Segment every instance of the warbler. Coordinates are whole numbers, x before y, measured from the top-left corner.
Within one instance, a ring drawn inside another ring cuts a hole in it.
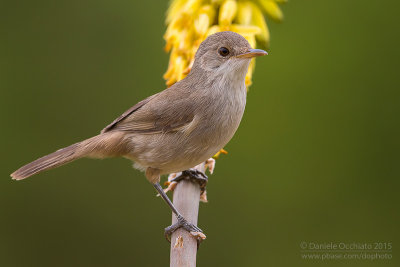
[[[46,170],[54,168],[84,157],[94,158],[123,157],[133,161],[135,167],[144,171],[147,178],[171,208],[178,218],[177,225],[170,227],[169,231],[182,227],[189,231],[201,232],[200,228],[186,221],[173,205],[159,184],[161,174],[165,174],[184,171],[210,158],[229,142],[238,128],[244,112],[246,103],[246,94],[245,77],[252,57],[267,55],[265,51],[252,48],[246,39],[237,33],[227,31],[213,34],[201,43],[195,56],[195,60],[190,72],[187,77],[164,90],[141,101],[129,109],[102,130],[100,134],[93,137],[66,147],[36,160],[22,167],[10,175],[13,179],[20,180]]]

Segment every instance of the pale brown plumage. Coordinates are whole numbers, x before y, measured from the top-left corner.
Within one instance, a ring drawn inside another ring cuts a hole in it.
[[[147,98],[129,109],[109,125],[103,129],[99,135],[75,144],[38,159],[20,168],[11,175],[13,179],[20,180],[45,170],[54,168],[83,157],[103,158],[108,157],[126,157],[136,162],[135,166],[146,171],[146,177],[153,183],[158,182],[161,174],[181,171],[196,165],[212,156],[230,140],[238,127],[244,111],[246,100],[246,89],[244,83],[245,76],[251,57],[261,55],[260,50],[252,50],[247,41],[240,35],[230,32],[222,32],[210,36],[199,47],[192,70],[186,78],[163,91]],[[229,49],[229,56],[222,56],[218,51],[222,47]]]

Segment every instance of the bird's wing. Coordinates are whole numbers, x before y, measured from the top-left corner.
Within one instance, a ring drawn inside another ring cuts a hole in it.
[[[115,128],[115,126],[133,113],[142,107],[147,103],[153,98],[158,95],[156,94],[155,94],[139,102],[127,110],[112,122],[103,129],[102,129],[101,133],[104,133],[109,131]]]
[[[161,133],[177,131],[191,122],[194,117],[194,107],[186,98],[176,99],[171,95],[178,95],[176,94],[172,94],[169,89],[149,97],[133,106],[101,131],[102,133],[115,130],[131,132],[150,133]]]

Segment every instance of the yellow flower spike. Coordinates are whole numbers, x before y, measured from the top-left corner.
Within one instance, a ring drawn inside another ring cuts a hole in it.
[[[222,26],[227,26],[231,24],[236,14],[237,10],[237,4],[235,0],[225,0],[222,4],[220,8],[219,15],[219,24]]]
[[[267,0],[259,0],[259,2],[265,13],[272,19],[278,22],[282,22],[283,20],[283,14],[279,7],[275,1]]]
[[[269,49],[270,39],[270,35],[268,27],[263,14],[262,13],[262,12],[258,6],[254,4],[251,5],[252,9],[252,15],[253,13],[252,20],[252,24],[258,26],[261,30],[260,34],[256,34],[256,38],[259,44],[265,49]]]
[[[238,2],[237,15],[236,20],[238,24],[246,25],[250,25],[252,20],[252,2],[248,1],[244,1],[246,2]]]
[[[200,43],[208,36],[214,33],[222,31],[229,30],[236,32],[244,36],[248,40],[252,47],[261,46],[265,49],[268,48],[270,35],[263,13],[278,21],[282,20],[283,16],[277,4],[287,2],[287,0],[171,0],[169,8],[167,12],[166,22],[168,26],[164,37],[166,41],[165,50],[171,52],[169,65],[167,71],[164,75],[168,85],[172,85],[175,82],[183,78],[190,70],[193,64],[195,54]],[[250,67],[246,80],[248,86],[251,82],[251,78],[254,67]],[[253,62],[250,66],[254,66]]]
[[[170,23],[172,20],[174,18],[180,13],[181,9],[185,3],[187,1],[185,0],[172,0],[174,1],[170,1],[170,5],[168,9],[167,8],[166,24],[170,24]]]

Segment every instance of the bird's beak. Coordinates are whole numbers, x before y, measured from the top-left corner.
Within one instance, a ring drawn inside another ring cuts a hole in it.
[[[235,57],[240,58],[251,58],[261,56],[267,55],[269,54],[265,51],[260,49],[249,49],[247,52],[240,54]]]

